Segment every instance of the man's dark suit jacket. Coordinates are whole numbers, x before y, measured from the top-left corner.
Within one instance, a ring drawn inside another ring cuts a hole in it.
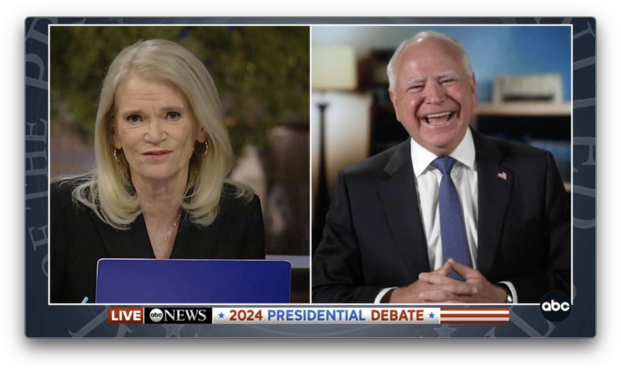
[[[51,303],[80,303],[86,295],[93,302],[96,296],[96,270],[98,260],[102,258],[155,258],[149,239],[144,219],[141,214],[131,226],[129,230],[124,231],[118,230],[105,223],[88,208],[73,201],[71,193],[76,185],[69,182],[52,184],[51,190],[50,235],[50,259]],[[183,213],[170,259],[265,259],[263,220],[259,198],[255,195],[251,202],[235,197],[232,187],[225,184],[220,204],[220,212],[214,222],[208,227],[201,227],[190,221],[186,213]]]
[[[322,240],[313,257],[313,302],[373,302],[380,291],[388,287],[404,287],[416,281],[420,273],[430,271],[427,243],[419,208],[409,140],[382,153],[354,165],[340,172],[336,191],[331,203]],[[553,158],[550,153],[538,149],[486,137],[472,130],[475,147],[478,183],[478,247],[477,268],[492,284],[508,280],[515,286],[519,303],[539,303],[544,294],[555,289],[569,293],[571,264],[569,202]],[[506,181],[498,176],[503,171],[506,175]]]

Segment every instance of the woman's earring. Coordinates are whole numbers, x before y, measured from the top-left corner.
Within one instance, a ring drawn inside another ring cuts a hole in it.
[[[196,152],[196,148],[194,148],[194,153],[199,156],[204,156],[208,151],[209,146],[208,145],[207,141],[204,142],[205,148],[205,149],[203,153],[201,154]]]
[[[115,148],[113,153],[114,155],[114,159],[115,157],[116,162],[120,162],[118,157],[117,154],[117,149]]]

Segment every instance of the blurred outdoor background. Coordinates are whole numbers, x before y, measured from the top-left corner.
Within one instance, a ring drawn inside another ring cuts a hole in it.
[[[158,38],[173,41],[187,48],[203,61],[216,83],[225,112],[225,122],[230,132],[236,158],[231,177],[251,187],[261,199],[266,229],[266,252],[270,259],[292,261],[292,302],[309,302],[309,277],[309,139],[309,27],[254,27],[214,26],[147,27],[50,27],[51,113],[50,136],[50,179],[54,182],[60,175],[82,174],[94,165],[93,140],[95,119],[101,85],[108,67],[116,55],[124,48],[138,41]]]

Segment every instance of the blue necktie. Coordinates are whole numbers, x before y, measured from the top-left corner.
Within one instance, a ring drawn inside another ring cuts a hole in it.
[[[458,195],[450,174],[456,160],[449,157],[435,159],[431,164],[439,170],[442,174],[442,179],[440,184],[439,195],[440,221],[442,245],[443,261],[445,262],[450,258],[464,265],[472,267],[470,255],[462,210]],[[454,272],[451,272],[449,277],[463,281],[465,279]]]

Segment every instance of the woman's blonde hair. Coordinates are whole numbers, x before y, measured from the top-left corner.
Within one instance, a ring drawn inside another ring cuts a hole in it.
[[[204,155],[200,154],[205,148],[205,144],[196,143],[196,149],[190,161],[185,197],[181,205],[195,223],[206,226],[214,221],[219,211],[218,207],[225,182],[232,183],[224,179],[231,169],[233,154],[228,131],[224,123],[222,108],[216,86],[205,66],[194,54],[174,42],[163,40],[149,40],[139,42],[124,49],[112,62],[103,83],[95,125],[95,146],[96,168],[87,175],[87,181],[76,187],[73,192],[74,199],[92,209],[100,219],[117,229],[127,229],[141,211],[130,176],[129,165],[120,152],[116,154],[113,140],[114,126],[117,107],[115,98],[118,86],[133,74],[146,78],[169,81],[176,85],[186,96],[197,122],[204,130],[209,148]],[[236,197],[248,197],[251,193],[241,186],[233,183]]]

